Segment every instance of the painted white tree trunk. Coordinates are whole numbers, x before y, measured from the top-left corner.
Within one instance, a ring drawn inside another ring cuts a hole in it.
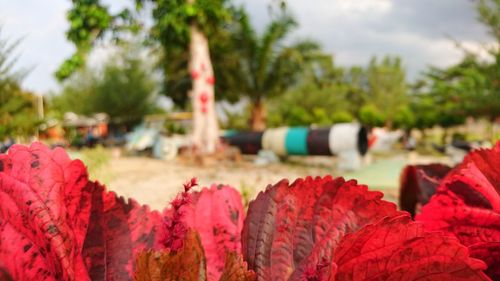
[[[219,130],[217,118],[215,110],[214,89],[215,80],[211,61],[210,57],[208,41],[204,34],[198,30],[199,29],[194,24],[190,28],[191,41],[190,42],[190,57],[189,68],[192,79],[192,89],[190,93],[193,109],[193,143],[200,153],[205,154],[209,154],[214,153],[219,140]]]

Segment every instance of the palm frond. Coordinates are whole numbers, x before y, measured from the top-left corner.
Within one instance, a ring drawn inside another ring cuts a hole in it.
[[[263,35],[261,39],[256,57],[257,68],[256,69],[256,83],[258,87],[262,87],[265,77],[269,74],[267,70],[270,70],[269,65],[267,62],[272,61],[273,56],[275,56],[275,52],[279,47],[279,45],[293,29],[297,26],[297,22],[290,16],[285,14],[276,20],[270,23]]]

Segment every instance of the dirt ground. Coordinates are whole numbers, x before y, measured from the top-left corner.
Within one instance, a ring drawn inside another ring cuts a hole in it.
[[[310,175],[325,175],[334,173],[332,166],[318,165],[308,166],[301,164],[273,164],[266,166],[257,166],[249,159],[236,163],[225,162],[212,166],[206,166],[188,165],[175,160],[170,162],[143,157],[122,157],[111,159],[108,166],[111,176],[109,181],[108,188],[125,197],[132,197],[141,203],[150,205],[153,209],[162,209],[182,188],[182,184],[193,177],[197,177],[201,188],[214,183],[230,185],[245,193],[248,198],[254,197],[269,184],[275,183],[284,178],[293,179]]]
[[[160,210],[167,206],[169,201],[182,189],[182,184],[193,177],[197,177],[201,187],[207,186],[213,183],[230,185],[240,190],[249,199],[253,198],[269,184],[273,184],[284,178],[291,180],[309,175],[314,176],[323,176],[329,174],[359,179],[360,183],[369,185],[370,189],[383,191],[386,199],[395,202],[398,195],[398,180],[400,171],[406,163],[425,163],[434,160],[425,158],[405,155],[400,155],[373,161],[362,169],[352,173],[340,173],[335,170],[335,157],[303,157],[293,158],[284,163],[274,164],[266,166],[258,166],[253,163],[253,159],[247,157],[242,161],[236,163],[232,162],[219,163],[215,165],[208,165],[204,167],[183,163],[179,161],[165,161],[144,157],[112,157],[109,162],[103,168],[109,176],[108,183],[108,188],[125,197],[132,197],[142,204],[148,204],[154,209]]]

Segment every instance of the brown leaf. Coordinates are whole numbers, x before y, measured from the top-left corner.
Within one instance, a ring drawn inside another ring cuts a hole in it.
[[[242,256],[234,252],[230,252],[226,255],[226,259],[225,263],[224,270],[219,280],[220,281],[252,281],[256,280],[255,272],[247,269],[247,263],[243,261]]]
[[[139,253],[136,260],[136,268],[134,280],[139,281],[173,281],[177,280],[192,281],[206,281],[206,261],[198,234],[194,231],[190,230],[187,234],[182,247],[179,251],[173,252],[166,250],[160,251],[146,250]]]

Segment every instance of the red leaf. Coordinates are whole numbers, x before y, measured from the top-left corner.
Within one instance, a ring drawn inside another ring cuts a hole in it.
[[[486,150],[479,150],[472,152],[466,156],[463,162],[447,175],[440,185],[437,192],[423,209],[421,215],[417,216],[417,220],[422,221],[427,229],[443,231],[458,238],[465,246],[472,246],[481,245],[481,253],[488,249],[497,249],[495,245],[500,241],[500,197],[499,193],[500,161],[500,142],[494,149]],[[491,257],[496,260],[487,264],[500,264],[499,255],[491,253]],[[476,256],[480,258],[485,256],[477,254],[479,250],[475,249]],[[487,272],[495,272],[496,269],[489,268]]]
[[[475,258],[479,259],[483,261],[487,264],[488,268],[485,272],[492,280],[500,280],[500,263],[497,261],[500,261],[500,241],[498,242],[494,242],[480,243],[470,246],[469,248],[471,251],[471,256]]]
[[[497,193],[500,193],[500,141],[498,141],[493,149],[485,149],[477,150],[467,155],[463,162],[466,165],[471,162],[479,169],[486,178],[488,182],[492,184],[495,189]]]
[[[160,213],[156,211],[150,211],[147,206],[142,206],[130,198],[127,203],[123,197],[118,197],[112,192],[106,192],[100,184],[95,182],[92,197],[92,209],[88,233],[84,244],[83,255],[87,263],[89,274],[92,280],[131,280],[134,271],[133,267],[136,254],[144,249],[161,249],[160,243],[162,219]]]
[[[429,200],[436,190],[440,182],[452,168],[442,164],[430,164],[428,165],[407,165],[401,174],[400,185],[399,205],[401,209],[408,212],[413,216],[416,214],[418,205],[422,206],[428,203]]]
[[[223,271],[227,252],[232,252],[241,253],[241,238],[240,234],[243,226],[244,214],[241,196],[236,190],[228,186],[217,185],[213,185],[209,188],[205,188],[198,192],[190,193],[188,198],[185,192],[176,200],[186,200],[175,210],[177,204],[172,204],[172,209],[166,211],[166,220],[171,222],[179,232],[185,231],[189,228],[195,230],[199,233],[206,257],[207,263],[208,280],[218,280]],[[167,240],[178,236],[178,233],[174,231],[167,231]],[[180,235],[175,241],[182,239],[182,235]]]
[[[0,260],[3,266],[14,280],[89,280],[81,255],[84,240],[90,213],[90,191],[91,187],[88,183],[87,173],[81,161],[71,161],[65,152],[59,148],[52,150],[39,143],[34,143],[29,147],[15,145],[11,147],[8,154],[0,155],[0,200],[2,204],[0,210]]]
[[[409,215],[403,215],[385,219],[374,225],[368,225],[358,232],[345,236],[335,250],[334,259],[337,269],[335,280],[439,280],[443,281],[450,280],[490,280],[482,271],[485,267],[483,262],[469,257],[468,249],[460,244],[455,238],[443,236],[439,233],[431,233],[425,232],[422,225],[411,221]]]
[[[394,204],[381,200],[382,194],[378,192],[368,192],[366,186],[357,185],[355,181],[346,182],[341,178],[333,179],[329,177],[314,179],[309,177],[304,180],[300,179],[289,185],[287,181],[282,181],[260,193],[256,199],[250,203],[247,217],[242,234],[242,249],[244,257],[250,268],[256,271],[259,280],[289,279],[297,280],[305,276],[310,276],[310,271],[320,268],[325,271],[332,270],[324,264],[331,262],[333,250],[338,242],[345,234],[356,231],[367,224],[374,223],[386,216],[398,213]]]

